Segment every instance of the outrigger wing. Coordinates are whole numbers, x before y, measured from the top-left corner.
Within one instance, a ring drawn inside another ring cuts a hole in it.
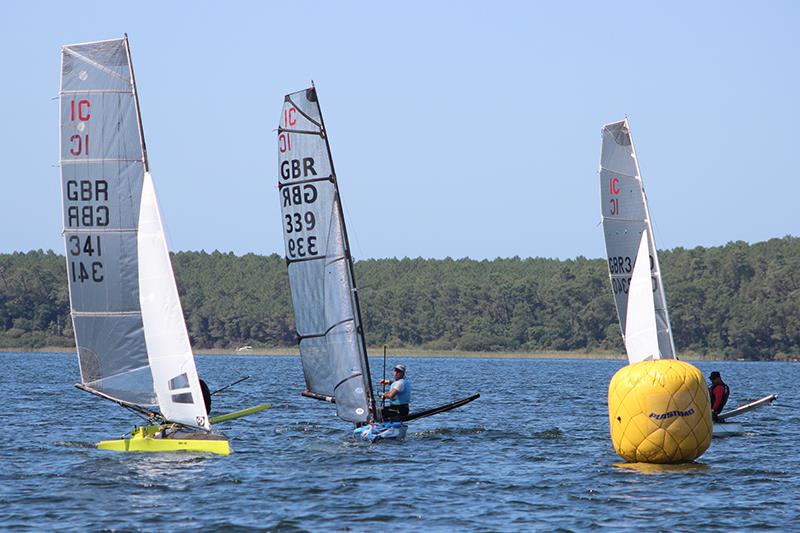
[[[210,418],[210,422],[213,424],[232,420],[248,416],[271,408],[272,404],[261,404],[222,415],[218,415]]]
[[[279,187],[286,258],[297,333],[308,397],[334,399],[339,418],[358,423],[380,416],[376,411],[349,246],[336,176],[316,91],[314,86],[285,96],[278,133]]]
[[[739,416],[753,410],[770,404],[777,399],[777,394],[772,394],[722,413],[716,418],[721,421],[722,421]]]
[[[465,405],[479,398],[481,393],[476,393],[470,396],[444,405],[426,410],[413,413],[391,420],[393,421],[408,422],[422,418],[450,411],[457,408]]]

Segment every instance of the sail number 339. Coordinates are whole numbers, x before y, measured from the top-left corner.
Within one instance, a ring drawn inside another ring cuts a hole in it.
[[[316,236],[308,236],[304,237],[291,237],[287,239],[287,250],[290,258],[301,258],[309,256],[314,256],[318,254]],[[286,234],[299,233],[305,231],[312,231],[316,226],[316,220],[313,212],[308,211],[303,214],[295,212],[284,215],[284,219],[286,224],[285,228]]]

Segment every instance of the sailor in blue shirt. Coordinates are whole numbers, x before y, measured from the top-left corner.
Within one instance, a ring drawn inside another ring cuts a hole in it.
[[[404,364],[399,364],[394,367],[394,381],[390,381],[383,379],[380,383],[386,385],[391,385],[390,390],[383,395],[384,400],[388,399],[390,404],[382,409],[383,420],[388,420],[409,414],[409,405],[411,397],[411,386],[409,380],[405,378],[406,370]]]

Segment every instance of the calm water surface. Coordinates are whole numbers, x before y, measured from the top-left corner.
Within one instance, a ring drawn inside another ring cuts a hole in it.
[[[143,530],[258,529],[279,531],[364,530],[633,530],[667,531],[800,529],[799,404],[800,363],[696,363],[705,374],[718,368],[732,388],[731,404],[778,392],[779,404],[745,416],[746,435],[716,440],[695,465],[656,468],[619,467],[608,433],[606,397],[608,382],[621,361],[405,358],[413,385],[415,409],[434,406],[479,390],[483,398],[458,411],[412,423],[405,441],[371,445],[350,439],[350,426],[335,417],[333,406],[298,396],[303,386],[299,360],[291,357],[198,356],[199,371],[213,389],[249,373],[253,378],[214,398],[214,412],[221,413],[266,401],[276,407],[261,414],[216,427],[231,436],[234,452],[229,458],[194,454],[125,454],[96,450],[94,443],[126,433],[137,419],[121,408],[73,388],[79,372],[74,354],[0,354],[4,369],[0,376],[3,438],[0,451],[0,530]],[[381,359],[373,359],[373,367],[380,371]]]

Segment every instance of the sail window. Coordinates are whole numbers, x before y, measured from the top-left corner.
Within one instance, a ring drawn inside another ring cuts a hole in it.
[[[185,372],[169,380],[168,384],[170,390],[189,388],[189,383],[188,376]]]
[[[194,403],[192,395],[189,391],[188,393],[174,394],[172,396],[172,401],[176,403],[187,404],[192,404]]]

